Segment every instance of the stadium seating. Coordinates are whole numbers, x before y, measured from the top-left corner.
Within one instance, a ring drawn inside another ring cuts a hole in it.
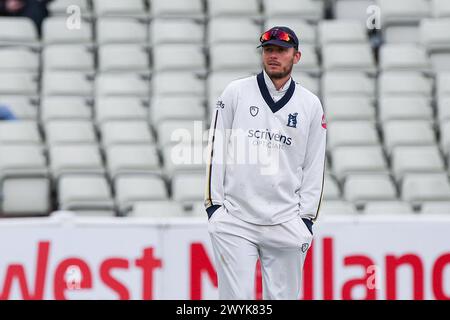
[[[375,202],[368,202],[365,204],[363,213],[369,215],[410,215],[415,213],[412,207],[408,202],[398,201],[377,201]]]
[[[142,217],[161,218],[163,219],[173,217],[184,217],[184,211],[183,207],[180,203],[173,201],[156,200],[154,201],[139,201],[135,202],[131,210],[128,215],[130,217]]]
[[[65,97],[67,96],[49,96],[41,98],[40,114],[40,118],[43,123],[47,122],[51,120],[91,120],[93,112],[89,102],[86,98],[82,97],[74,96]]]
[[[76,71],[92,71],[95,69],[93,48],[89,45],[69,44],[56,44],[46,46],[43,50],[42,56],[43,62],[42,61],[43,67],[46,71],[58,70],[63,71],[71,70]]]
[[[354,216],[358,214],[358,212],[355,206],[350,202],[345,201],[341,200],[330,200],[326,201],[323,201],[321,205],[319,213],[319,217],[329,217],[343,215]]]
[[[111,43],[117,43],[121,44],[132,43],[137,43],[141,44],[148,41],[148,29],[146,24],[135,18],[127,17],[103,17],[97,19],[96,26],[96,42],[100,45]]]
[[[411,97],[406,95],[404,96],[392,96],[380,97],[379,102],[379,118],[381,123],[385,123],[391,120],[426,120],[433,121],[433,110],[428,99],[425,97]]]
[[[164,182],[160,177],[149,175],[119,175],[114,181],[114,188],[116,193],[116,197],[119,209],[122,212],[128,212],[132,207],[133,203],[140,201],[147,201],[166,200],[168,197],[168,193]]]
[[[37,44],[38,40],[37,30],[30,19],[23,17],[3,17],[0,20],[0,43],[4,45],[33,45]]]
[[[49,150],[50,167],[52,174],[55,178],[59,178],[61,175],[71,173],[75,174],[82,173],[91,173],[104,174],[104,169],[99,148],[93,144],[69,144],[67,145],[55,145],[50,147]]]
[[[395,200],[397,196],[395,185],[388,175],[363,175],[357,174],[359,175],[353,175],[347,176],[344,186],[344,196],[346,200],[357,204],[377,200]]]
[[[193,19],[172,19],[154,18],[149,25],[149,32],[150,44],[154,46],[167,43],[182,44],[192,44],[203,45],[205,34],[203,23]]]
[[[105,152],[106,154],[106,166],[109,176],[113,179],[120,174],[153,174],[157,175],[161,172],[158,154],[156,147],[148,144],[119,144],[117,145],[112,145],[107,147]]]
[[[23,120],[32,120],[36,121],[38,114],[38,100],[34,98],[20,95],[13,95],[11,96],[0,96],[0,105],[8,106],[13,113],[18,119]]]
[[[41,36],[30,19],[19,17],[0,17],[0,105],[8,107],[18,120],[0,123],[0,216],[42,216],[59,209],[72,210],[78,215],[93,216],[128,215],[132,217],[206,217],[203,202],[206,138],[216,101],[230,81],[256,74],[261,70],[261,49],[257,49],[260,34],[272,26],[286,25],[295,30],[300,40],[301,61],[291,71],[295,81],[320,97],[328,123],[327,162],[321,215],[434,214],[448,213],[450,200],[450,1],[445,0],[159,0],[56,0],[49,3],[50,16],[43,21]],[[371,29],[367,17],[381,13],[381,29]],[[79,8],[82,18],[79,25],[66,17]]]

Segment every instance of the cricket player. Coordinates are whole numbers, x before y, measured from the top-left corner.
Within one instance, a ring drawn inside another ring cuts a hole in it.
[[[312,226],[318,215],[323,191],[326,139],[326,126],[323,109],[319,98],[291,78],[292,67],[300,60],[299,42],[295,33],[288,27],[274,27],[261,35],[263,71],[257,75],[233,81],[228,85],[215,103],[209,135],[205,204],[208,215],[208,229],[212,243],[217,274],[220,299],[255,299],[255,263],[260,259],[262,270],[264,299],[299,299],[303,265],[313,237]]]

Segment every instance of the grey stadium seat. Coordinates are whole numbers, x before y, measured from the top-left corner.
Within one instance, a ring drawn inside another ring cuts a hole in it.
[[[125,71],[129,72],[132,71],[145,71],[150,69],[150,61],[147,49],[141,45],[137,44],[105,44],[100,47],[98,51],[99,59],[99,71],[102,72],[118,71],[116,72]]]
[[[430,16],[430,8],[429,1],[425,0],[399,0],[395,1],[383,0],[377,0],[377,3],[380,9],[381,17],[383,24],[383,37],[385,41],[389,43],[410,42],[417,42],[418,38],[418,24],[420,20]]]
[[[397,199],[397,194],[395,184],[388,175],[371,174],[373,175],[352,174],[346,177],[344,185],[344,196],[346,200],[360,204],[368,201],[381,200],[393,200]]]
[[[42,140],[41,135],[39,131],[37,123],[34,121],[0,121],[0,144],[35,144],[41,144]]]
[[[97,75],[96,79],[95,92],[97,97],[106,96],[133,96],[137,97],[148,98],[150,90],[149,82],[148,78],[144,74],[125,72],[123,73],[117,73],[101,74]]]
[[[45,44],[64,43],[92,43],[93,39],[93,33],[92,26],[90,22],[86,20],[81,20],[79,29],[75,24],[73,27],[69,28],[67,24],[69,23],[66,17],[49,17],[44,20],[42,26],[42,39]]]
[[[205,92],[205,82],[202,78],[191,71],[168,71],[164,72],[155,73],[152,78],[153,92],[153,96],[184,96],[188,95],[193,96],[204,96]]]
[[[323,105],[325,110],[327,122],[330,123],[336,121],[353,121],[358,120],[367,121],[371,121],[375,122],[375,107],[371,99],[367,97],[343,96],[330,96],[323,101]]]
[[[336,44],[327,44],[322,47],[323,65],[324,70],[329,71],[352,71],[365,72],[374,74],[376,70],[376,67],[373,53],[369,44],[361,43],[363,44],[343,44],[340,43]]]
[[[422,74],[417,72],[397,72],[392,71],[388,72],[383,72],[378,78],[379,94],[380,96],[397,95],[424,96],[430,98],[432,93],[432,80],[428,78]]]
[[[441,145],[444,152],[449,160],[450,160],[450,121],[445,121],[447,122],[443,122],[440,126],[441,138]]]
[[[109,43],[122,43],[120,44],[131,43],[141,44],[148,41],[148,29],[146,24],[135,18],[118,18],[102,17],[97,19],[96,28],[97,43],[101,45]]]
[[[93,144],[71,144],[67,145],[54,145],[49,148],[50,162],[50,167],[53,175],[56,179],[63,174],[72,173],[76,174],[91,173],[102,174],[105,172],[100,151],[97,145]]]
[[[449,121],[450,119],[450,94],[449,96],[445,96],[438,98],[437,104],[438,116],[438,120],[441,122]],[[0,100],[1,102],[1,98]]]
[[[365,97],[374,98],[375,96],[375,83],[373,79],[362,73],[357,72],[353,73],[343,72],[325,72],[321,79],[322,81],[322,94],[324,98],[341,95],[350,96],[361,96]]]
[[[8,106],[15,116],[17,118],[21,120],[37,120],[38,109],[37,104],[37,99],[30,97],[18,95],[11,96],[0,96],[0,105],[4,105]]]
[[[373,9],[375,4],[375,0],[338,0],[334,2],[334,10],[333,10],[335,18],[339,20],[355,20],[366,23],[368,19],[368,9],[371,8]],[[369,14],[373,14],[373,10],[371,10]]]
[[[380,143],[380,140],[374,123],[369,121],[336,121],[328,124],[328,143],[327,147],[331,150],[339,146],[377,145]]]
[[[448,35],[447,31],[450,26],[450,21],[447,17],[446,19],[423,19],[420,23],[420,43],[426,47],[429,52],[433,52],[439,50],[450,50],[450,45],[448,39]]]
[[[196,174],[192,173],[180,173],[175,175],[172,179],[172,191],[173,199],[181,203],[191,203],[203,200],[204,196],[205,177],[204,173],[200,173]]]
[[[210,47],[210,67],[212,71],[227,70],[239,70],[243,72],[254,71],[260,71],[260,55],[256,48],[256,45],[252,44],[216,44]]]
[[[33,22],[27,17],[5,17],[1,16],[0,19],[0,43],[6,45],[19,44],[32,45],[38,43],[38,37],[36,28]]]
[[[170,144],[177,144],[181,142],[190,143],[201,143],[207,138],[204,129],[204,121],[180,120],[166,120],[159,123],[157,127],[158,143],[161,147]]]
[[[118,206],[120,211],[125,212],[129,211],[132,207],[134,203],[142,201],[151,201],[164,200],[168,199],[168,192],[164,180],[160,177],[149,175],[120,175],[114,180],[114,185]]]
[[[116,16],[145,16],[146,11],[145,9],[145,5],[143,0],[117,0],[113,1],[107,0],[93,0],[93,5],[95,14],[99,16],[109,16],[107,15]]]
[[[435,136],[432,126],[428,121],[416,120],[405,121],[401,120],[397,120],[393,121],[389,121],[383,125],[384,138],[384,142],[387,152],[391,153],[394,147],[401,146],[414,146],[433,145],[436,143]]]
[[[308,0],[263,0],[263,4],[265,11],[266,17],[293,17],[307,20],[312,22],[316,22],[321,19],[324,15],[324,4],[322,1]]]
[[[330,200],[338,200],[341,198],[341,194],[340,189],[338,183],[333,176],[332,176],[328,173],[325,174],[324,187],[323,196],[323,200],[327,201]]]
[[[2,216],[26,216],[47,215],[52,210],[51,199],[51,186],[48,178],[30,177],[25,177],[21,178],[4,179],[1,187],[2,197],[1,207],[0,211]]]
[[[414,214],[413,208],[408,202],[400,201],[375,201],[373,202],[367,202],[364,207],[364,214],[371,215],[388,215],[392,216],[395,215],[405,215]]]
[[[217,0],[207,0],[208,6],[208,12],[210,17],[225,16],[233,17],[234,16],[257,16],[259,13],[259,2],[256,0],[246,0],[248,1],[232,0],[225,1]]]
[[[38,86],[37,78],[37,74],[28,72],[0,72],[0,95],[25,95],[32,96],[37,94]]]
[[[154,139],[152,134],[150,130],[148,122],[143,120],[132,120],[128,121],[110,121],[102,123],[100,127],[103,145],[107,146],[115,144],[139,144],[146,143],[150,144],[154,143]]]
[[[39,68],[39,55],[29,49],[25,48],[0,48],[0,69],[2,72],[15,71],[20,71],[37,72]]]
[[[42,60],[43,62],[43,69],[47,71],[51,70],[68,71],[68,70],[75,71],[94,71],[94,56],[92,47],[87,45],[71,44],[55,44],[46,46],[43,50]]]
[[[442,72],[441,72],[436,75],[436,94],[438,98],[442,97],[443,96],[450,96],[450,72],[446,71]]]
[[[84,120],[53,120],[46,123],[45,126],[46,141],[49,145],[60,144],[81,143],[85,143],[92,144],[97,143],[97,138],[95,130],[92,122]]]
[[[13,144],[15,145],[8,145],[0,144],[0,171],[2,177],[10,176],[17,177],[24,177],[35,176],[45,177],[48,173],[46,162],[42,146],[29,144],[23,145]]]
[[[295,66],[295,68],[304,72],[308,72],[312,74],[318,75],[320,73],[321,69],[321,68],[315,46],[306,44],[301,46],[300,50],[302,55],[300,60]]]
[[[414,203],[429,201],[450,201],[450,185],[448,177],[446,174],[423,174],[417,173],[415,174],[406,174],[403,180],[401,188],[402,192],[402,199],[409,202]]]
[[[319,211],[319,220],[321,216],[322,217],[328,217],[344,215],[347,216],[355,216],[359,213],[358,212],[353,204],[349,202],[341,200],[336,200],[332,201],[323,201],[321,204]]]
[[[432,15],[435,19],[436,18],[450,17],[450,2],[449,2],[445,0],[431,0],[431,5]]]
[[[197,144],[192,146],[191,144],[178,144],[174,145],[166,145],[163,149],[164,171],[167,176],[172,176],[176,173],[183,172],[199,172],[204,173],[206,170],[206,164],[204,154],[205,156],[206,149],[205,145],[201,144]]]
[[[153,69],[155,72],[162,71],[183,71],[183,70],[199,72],[204,71],[206,67],[206,60],[204,52],[202,48],[195,44],[161,44],[153,47]]]
[[[79,96],[88,97],[93,95],[93,81],[91,78],[89,73],[73,71],[46,71],[42,76],[42,94],[45,96]]]
[[[101,175],[79,175],[68,174],[60,177],[57,187],[58,193],[58,204],[60,210],[113,210],[115,207],[112,195],[111,187],[105,177]]]
[[[429,202],[424,202],[421,206],[421,211],[419,211],[423,214],[441,214],[445,215],[450,216],[450,201],[427,201]]]
[[[339,180],[342,180],[350,174],[376,174],[389,173],[387,162],[382,150],[381,146],[373,146],[343,147],[339,147],[332,151],[333,165],[334,173]]]
[[[222,17],[211,19],[208,25],[208,44],[227,43],[258,43],[258,37],[262,32],[261,26],[254,20],[247,18],[235,18],[237,17],[229,18]]]
[[[158,152],[155,145],[143,144],[129,145],[125,144],[123,145],[111,145],[106,148],[106,158],[108,173],[113,180],[117,175],[124,174],[157,174],[161,172],[159,163]]]
[[[397,180],[402,179],[405,174],[412,173],[434,173],[445,172],[445,165],[437,145],[431,145],[429,146],[399,146],[393,149],[392,156],[392,170]]]
[[[433,110],[430,104],[430,100],[424,96],[414,97],[404,95],[406,96],[394,96],[380,97],[378,101],[379,105],[379,117],[381,124],[391,120],[428,120],[431,122],[433,119]]]
[[[185,44],[193,44],[202,45],[205,37],[204,27],[203,23],[193,19],[166,19],[156,18],[149,24],[149,32],[150,42],[153,46],[166,43]]]
[[[368,43],[368,38],[366,26],[362,21],[352,20],[323,20],[319,22],[318,30],[319,42],[322,45],[326,45],[332,43]]]
[[[163,0],[153,0],[150,7],[152,17],[197,17],[201,18],[204,14],[203,2],[200,0],[188,0],[190,1],[182,0],[173,0],[169,1]]]
[[[380,68],[384,71],[429,71],[431,67],[425,48],[422,47],[415,44],[386,44],[381,47],[380,52]]]
[[[80,9],[80,13],[84,16],[89,13],[90,13],[90,7],[88,3],[88,0],[56,0],[49,2],[49,3],[47,7],[51,15],[67,15],[68,13],[68,8],[71,6],[75,6],[79,8]]]
[[[42,98],[41,103],[40,111],[41,121],[46,122],[52,120],[90,120],[92,116],[92,109],[87,99],[82,97],[72,96],[68,97],[54,96],[47,96]]]
[[[113,97],[100,97],[96,100],[95,109],[96,119],[97,123],[102,123],[107,121],[116,120],[140,120],[146,117],[148,109],[146,105],[147,104],[146,100],[136,97],[119,97],[115,96]]]
[[[178,203],[178,202],[166,200],[167,201],[138,201],[133,204],[133,209],[129,212],[128,217],[150,218],[172,218],[181,217],[185,216],[184,210],[182,204]]]
[[[162,121],[167,120],[205,120],[205,109],[203,99],[196,97],[173,97],[160,96],[152,98],[149,113],[149,119],[151,124],[155,126]],[[189,108],[185,107],[189,105]]]

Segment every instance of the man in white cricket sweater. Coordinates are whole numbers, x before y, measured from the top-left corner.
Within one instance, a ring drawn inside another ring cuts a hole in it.
[[[233,81],[227,86],[215,104],[210,128],[205,197],[205,204],[209,219],[208,227],[213,247],[217,273],[220,299],[254,299],[255,277],[256,260],[261,260],[264,299],[299,299],[303,265],[313,237],[312,226],[318,215],[323,191],[326,139],[326,125],[322,105],[317,97],[291,78],[292,67],[301,59],[297,35],[288,27],[274,27],[261,35],[262,58],[264,70],[259,75]]]

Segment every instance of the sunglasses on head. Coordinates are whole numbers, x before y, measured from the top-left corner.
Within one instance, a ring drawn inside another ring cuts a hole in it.
[[[260,42],[263,43],[269,40],[274,39],[286,42],[292,42],[292,39],[288,33],[284,31],[280,30],[270,30],[263,33],[263,34],[260,39]]]

